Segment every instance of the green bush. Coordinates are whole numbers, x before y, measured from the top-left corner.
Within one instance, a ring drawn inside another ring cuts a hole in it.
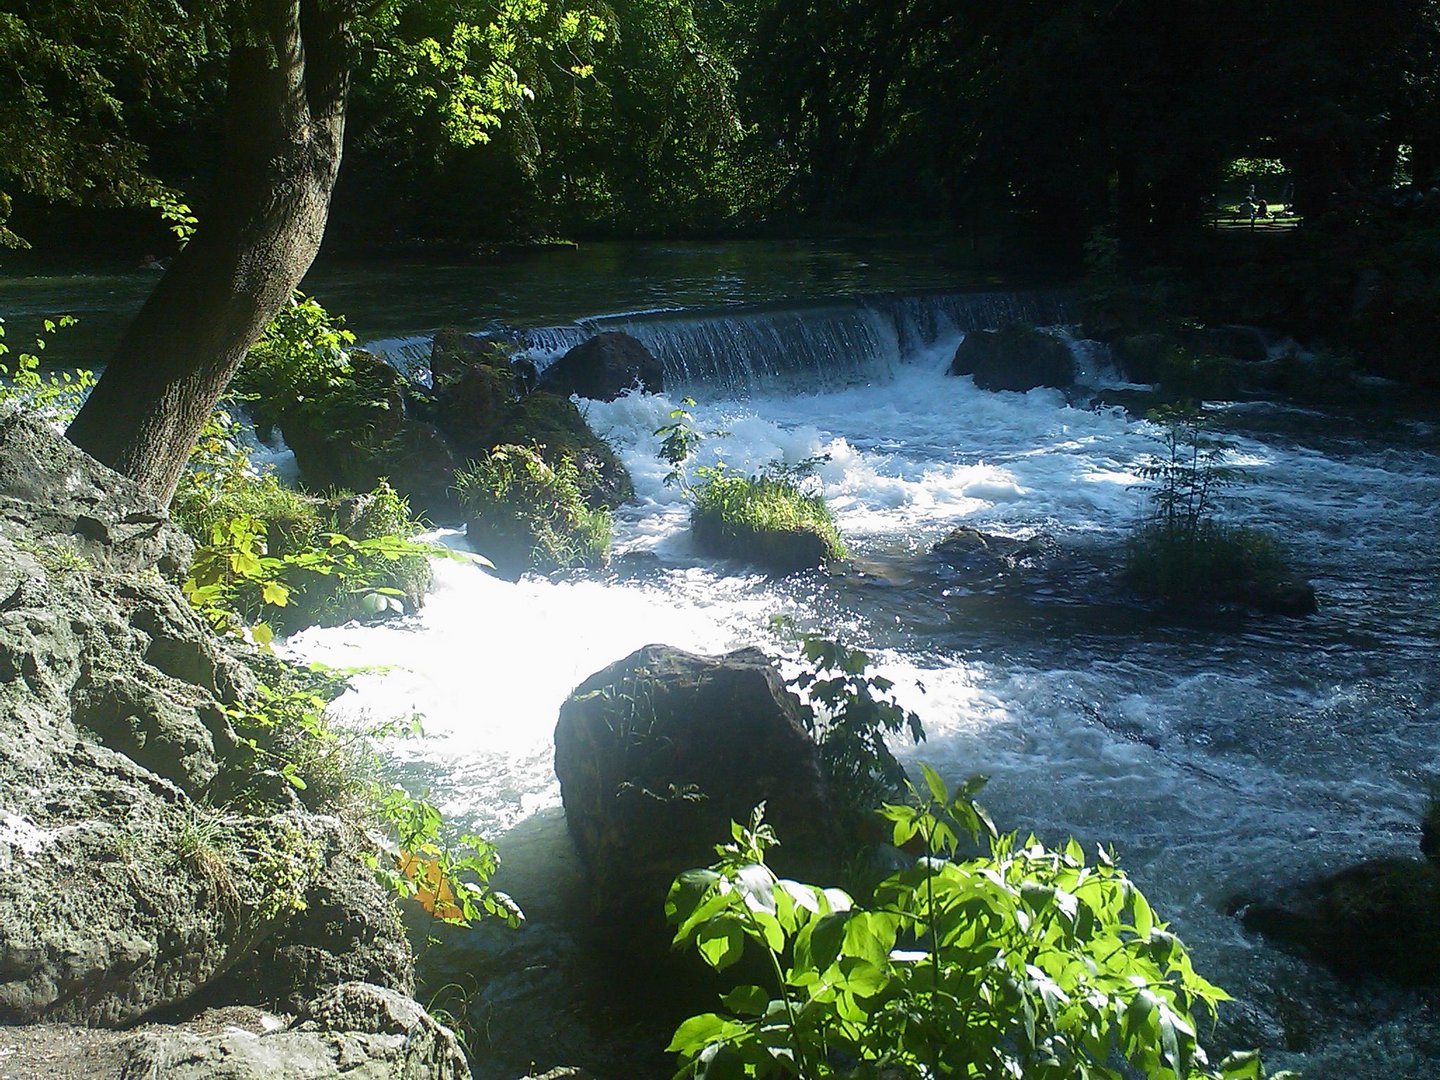
[[[346,348],[354,344],[354,335],[343,328],[344,318],[333,316],[313,298],[298,292],[278,313],[250,349],[231,389],[250,403],[251,412],[262,426],[272,426],[289,410],[307,402],[333,394],[354,378]]]
[[[690,528],[698,546],[709,554],[746,560],[779,572],[790,572],[845,558],[847,553],[832,516],[821,495],[805,495],[794,475],[772,471],[748,478],[727,469],[723,464],[713,469],[698,470],[702,482],[694,488]]]
[[[1288,578],[1288,568],[1278,543],[1268,534],[1256,529],[1207,521],[1188,529],[1179,529],[1159,523],[1145,524],[1132,535],[1126,549],[1126,577],[1134,588],[1145,595],[1166,600],[1202,602],[1242,601],[1254,588]]]
[[[822,772],[847,832],[858,835],[861,825],[884,800],[900,795],[906,783],[905,771],[886,743],[886,736],[906,731],[916,744],[926,737],[919,715],[902,707],[892,693],[894,683],[882,676],[869,674],[870,656],[823,637],[808,634],[802,642],[802,658],[809,666],[786,683],[806,695],[801,719],[817,744]]]
[[[264,644],[276,632],[290,632],[314,624],[329,625],[355,618],[418,607],[429,584],[431,546],[408,540],[420,528],[410,517],[407,502],[382,481],[371,494],[355,496],[342,493],[322,499],[287,488],[272,473],[256,471],[239,439],[238,424],[223,410],[212,417],[192,453],[191,467],[182,477],[171,505],[172,517],[198,544],[184,590],[219,629],[242,630],[245,626]]]
[[[733,843],[717,846],[718,861],[708,869],[688,871],[676,879],[665,905],[677,945],[691,945],[718,972],[735,965],[747,948],[758,951],[771,985],[739,985],[720,998],[725,1012],[696,1015],[681,1024],[667,1049],[680,1055],[679,1075],[699,1078],[758,1077],[913,1077],[1108,1078],[1257,1078],[1263,1074],[1255,1054],[1234,1054],[1213,1070],[1199,1043],[1195,1013],[1210,1015],[1229,996],[1196,974],[1185,949],[1105,851],[1089,866],[1077,842],[1050,851],[1033,838],[998,835],[971,798],[977,782],[952,795],[933,771],[925,769],[926,791],[916,806],[884,807],[897,846],[919,839],[929,854],[883,881],[865,905],[842,891],[777,879],[764,862],[775,837],[757,810],[748,827],[732,826]],[[956,862],[961,835],[989,839],[989,855]]]
[[[39,354],[46,348],[48,338],[79,321],[72,316],[66,315],[44,320],[43,334],[35,338],[31,351],[20,351],[9,364],[2,360],[11,350],[5,341],[4,319],[0,319],[0,413],[15,410],[26,412],[58,425],[67,425],[77,412],[96,380],[90,370],[73,372],[41,371]]]
[[[608,563],[612,526],[609,511],[588,508],[582,494],[582,477],[572,458],[561,456],[553,467],[542,457],[543,447],[503,444],[455,474],[455,487],[466,518],[469,539],[502,573],[515,578],[529,570],[545,572],[559,569],[600,567]]]

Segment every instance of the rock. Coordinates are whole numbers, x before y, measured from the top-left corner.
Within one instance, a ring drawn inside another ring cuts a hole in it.
[[[0,886],[0,1024],[62,1021],[104,1026],[128,1025],[159,1009],[176,1006],[212,985],[285,922],[328,865],[355,861],[354,847],[339,844],[335,819],[309,814],[288,801],[257,802],[253,754],[237,742],[225,711],[255,692],[256,678],[239,654],[217,639],[175,586],[155,571],[188,554],[189,544],[131,485],[40,426],[8,418],[0,422]],[[216,810],[210,800],[227,798],[248,789],[250,812]]]
[[[22,530],[98,569],[134,572],[156,568],[166,577],[181,575],[189,565],[194,546],[180,530],[169,526],[167,513],[139,489],[33,419],[19,414],[0,415],[0,523],[3,531]]]
[[[590,876],[596,909],[643,921],[658,920],[670,882],[681,871],[713,862],[713,844],[727,840],[731,821],[744,821],[761,801],[783,844],[774,853],[779,872],[822,881],[840,847],[814,744],[801,722],[800,704],[766,655],[753,647],[718,657],[700,656],[662,645],[649,645],[595,674],[574,690],[561,709],[555,735],[555,764],[570,833]]]
[[[414,967],[411,951],[396,908],[360,855],[368,848],[364,839],[341,827],[327,834],[322,869],[302,895],[304,917],[292,919],[258,944],[256,951],[225,978],[224,995],[235,1001],[256,1001],[290,1012],[303,1011],[306,1002],[342,984],[359,982],[408,995],[414,993]]]
[[[1160,390],[1145,390],[1121,388],[1107,388],[1096,393],[1090,401],[1093,408],[1117,407],[1122,408],[1133,417],[1143,418],[1150,412],[1163,406],[1176,404],[1179,400],[1176,396]]]
[[[430,365],[433,386],[457,377],[465,371],[478,364],[504,368],[509,365],[513,354],[519,346],[519,334],[502,332],[468,333],[452,328],[437,330],[433,338]]]
[[[743,561],[774,575],[784,575],[824,567],[836,557],[830,543],[825,536],[799,524],[794,529],[771,528],[748,529],[742,533],[731,530],[725,521],[717,514],[692,516],[691,531],[696,547],[704,554]]]
[[[1266,614],[1273,614],[1292,617],[1304,617],[1318,612],[1318,603],[1315,590],[1309,582],[1294,577],[1277,581],[1253,582],[1241,583],[1235,587],[1229,601],[1238,605]]]
[[[660,393],[664,387],[664,367],[640,341],[627,334],[606,331],[575,346],[540,374],[537,388],[565,396],[575,395],[594,400],[609,401],[634,388],[650,393]]]
[[[1068,348],[1059,340],[1034,328],[1011,326],[996,330],[981,330],[968,333],[958,347],[946,374],[953,375],[973,375],[976,387],[986,390],[1026,391],[1039,387],[1065,388],[1074,382],[1074,360]]]
[[[362,491],[371,489],[380,473],[376,454],[384,444],[400,435],[408,420],[406,382],[400,373],[380,359],[356,349],[349,354],[354,377],[326,396],[312,398],[284,410],[278,421],[281,431],[307,484],[317,490],[345,488]]]
[[[478,364],[465,370],[436,392],[436,415],[445,434],[462,459],[477,459],[499,443],[499,433],[511,415],[511,407],[519,398],[513,374],[506,369]]]
[[[1254,327],[1233,325],[1182,328],[1179,335],[1181,343],[1197,352],[1228,357],[1246,363],[1259,363],[1268,359],[1268,348],[1263,334]]]
[[[1240,904],[1241,918],[1247,928],[1298,948],[1344,976],[1377,976],[1412,985],[1440,986],[1440,866],[1424,860],[1395,858],[1370,860],[1318,881],[1294,887],[1271,902]]]
[[[976,573],[1004,572],[1038,565],[1053,556],[1058,547],[1049,537],[1039,536],[1022,539],[987,534],[968,526],[961,526],[952,530],[932,547],[932,554],[955,569]]]
[[[189,1032],[155,1032],[138,1035],[128,1043],[120,1080],[270,1080],[281,1077],[293,1080],[466,1080],[472,1075],[454,1035],[406,995],[360,982],[349,982],[308,1004],[288,1029],[259,1035],[234,1028],[208,1035]]]
[[[560,456],[569,456],[575,463],[581,475],[581,495],[591,508],[616,508],[634,498],[633,482],[624,466],[606,441],[591,429],[579,408],[566,397],[538,390],[513,403],[499,428],[492,446],[504,444],[543,446],[542,457],[553,466]]]
[[[1117,339],[1111,345],[1112,355],[1122,374],[1130,382],[1151,384],[1159,381],[1163,372],[1165,360],[1173,349],[1173,345],[1165,335],[1158,333],[1129,334]]]

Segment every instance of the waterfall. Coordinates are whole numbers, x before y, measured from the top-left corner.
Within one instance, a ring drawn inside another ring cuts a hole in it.
[[[1019,322],[1042,326],[1064,320],[1067,308],[1065,297],[1057,292],[975,292],[866,297],[809,304],[739,305],[717,309],[642,312],[590,317],[571,325],[526,330],[520,337],[527,354],[542,367],[582,341],[605,331],[625,332],[642,342],[664,365],[668,384],[681,389],[699,385],[736,394],[779,389],[824,389],[888,375],[896,366],[938,347],[954,345],[968,331]]]

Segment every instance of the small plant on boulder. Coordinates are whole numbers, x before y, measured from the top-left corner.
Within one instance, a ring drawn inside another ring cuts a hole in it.
[[[846,558],[847,552],[832,516],[821,494],[802,491],[807,476],[793,468],[773,466],[750,478],[727,468],[723,462],[714,467],[703,467],[695,471],[702,481],[694,490],[690,526],[698,547],[713,555],[746,560],[778,573],[789,573]]]
[[[515,579],[528,570],[545,571],[603,566],[609,559],[612,520],[607,510],[587,508],[582,493],[582,478],[573,460],[562,456],[553,467],[542,457],[543,446],[502,445],[455,475],[455,485],[467,522],[467,531],[473,545],[484,552],[500,572]]]
[[[1126,554],[1125,577],[1140,594],[1173,603],[1195,605],[1231,603],[1290,614],[1304,614],[1314,609],[1314,592],[1291,576],[1279,544],[1269,534],[1252,528],[1224,523],[1215,517],[1223,490],[1241,479],[1240,471],[1224,463],[1229,444],[1209,432],[1202,414],[1192,409],[1159,409],[1150,416],[1163,426],[1160,440],[1164,450],[1139,470],[1146,481],[1151,511],[1130,539]]]

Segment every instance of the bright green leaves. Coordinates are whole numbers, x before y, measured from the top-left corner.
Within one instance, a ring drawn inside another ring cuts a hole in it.
[[[35,338],[30,351],[19,352],[12,363],[0,362],[0,412],[18,409],[59,425],[67,424],[78,410],[95,382],[92,372],[41,371],[39,354],[45,350],[49,338],[60,331],[75,325],[79,321],[69,314],[43,320],[41,334]],[[5,340],[4,320],[0,317],[0,359],[11,351]]]
[[[387,825],[392,838],[385,846],[392,863],[375,866],[380,877],[396,896],[416,903],[436,922],[468,927],[483,918],[496,919],[514,928],[524,921],[523,912],[507,894],[490,889],[489,881],[500,865],[497,847],[480,837],[462,832],[457,836],[447,830],[440,812],[432,805],[395,786],[380,797],[376,807],[380,820]]]
[[[454,0],[425,0],[383,5],[358,26],[369,91],[391,117],[415,126],[437,119],[445,140],[464,147],[488,141],[506,114],[524,108],[547,84],[552,72],[563,72],[568,79],[588,75],[593,49],[611,32],[608,8],[558,0],[501,0],[486,7],[486,21],[475,20],[475,6]]]
[[[733,827],[734,842],[717,848],[720,859],[709,869],[689,871],[676,880],[666,905],[677,945],[690,944],[718,971],[732,966],[746,947],[762,950],[774,978],[771,987],[739,986],[720,999],[726,1011],[694,1017],[681,1026],[668,1049],[681,1057],[680,1077],[823,1077],[835,1075],[893,1075],[1115,1078],[1118,1061],[1148,1080],[1246,1080],[1263,1077],[1257,1057],[1233,1054],[1214,1072],[1199,1045],[1194,1014],[1210,1015],[1227,995],[1195,974],[1182,944],[1158,922],[1146,900],[1105,853],[1092,864],[1074,840],[1055,852],[1034,840],[998,835],[971,798],[984,781],[976,777],[954,792],[928,767],[915,806],[886,806],[883,812],[902,841],[921,839],[931,853],[878,885],[871,905],[858,906],[842,893],[775,878],[762,863],[773,837],[760,837],[761,817]],[[961,837],[989,840],[989,856],[952,862]]]
[[[916,744],[924,739],[924,729],[918,714],[901,706],[893,691],[893,682],[881,676],[869,674],[870,656],[818,635],[807,635],[802,642],[802,658],[810,665],[788,682],[809,700],[802,718],[820,746],[821,763],[832,791],[843,800],[849,813],[866,816],[875,805],[896,795],[903,787],[906,775],[885,740],[904,731]]]

